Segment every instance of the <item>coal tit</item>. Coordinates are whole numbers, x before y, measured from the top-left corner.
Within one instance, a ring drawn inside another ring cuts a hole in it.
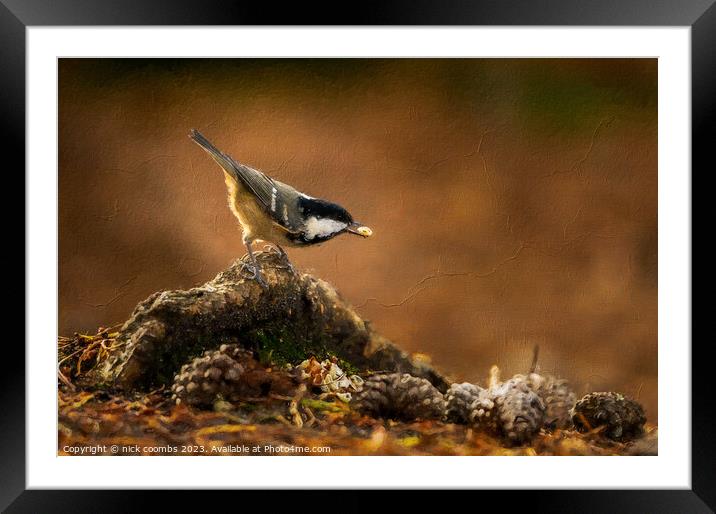
[[[309,196],[288,185],[273,179],[253,168],[239,163],[220,151],[197,130],[192,129],[190,137],[210,155],[223,169],[228,193],[229,206],[242,227],[243,238],[252,266],[252,277],[263,286],[267,286],[260,273],[260,268],[251,247],[253,242],[258,240],[274,244],[288,262],[287,256],[281,245],[297,247],[318,244],[345,232],[367,237],[372,236],[372,230],[355,221],[347,210],[334,203]]]

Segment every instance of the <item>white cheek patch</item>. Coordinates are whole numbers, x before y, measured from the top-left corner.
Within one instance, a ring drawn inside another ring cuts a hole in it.
[[[276,202],[277,190],[276,188],[272,188],[271,205],[271,211],[274,212],[276,211]]]
[[[304,231],[307,239],[311,240],[317,237],[325,237],[330,236],[344,230],[347,226],[347,224],[330,219],[320,219],[313,216],[306,221]]]

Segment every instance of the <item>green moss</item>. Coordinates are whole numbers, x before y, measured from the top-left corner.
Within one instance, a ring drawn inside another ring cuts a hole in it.
[[[251,333],[249,337],[257,349],[260,362],[266,365],[270,364],[274,365],[297,364],[313,356],[322,359],[330,356],[323,342],[312,338],[297,337],[295,331],[290,331],[283,327],[271,327],[257,330]]]
[[[235,338],[228,337],[218,337],[197,336],[192,342],[187,341],[180,345],[175,345],[170,352],[165,349],[157,356],[157,373],[151,386],[171,384],[176,374],[184,364],[201,355],[204,351],[218,348],[222,344],[236,342]]]
[[[313,356],[320,360],[327,359],[333,357],[334,353],[328,350],[326,342],[319,337],[300,337],[301,331],[295,327],[284,326],[273,324],[271,326],[255,330],[241,336],[241,343],[245,348],[255,350],[261,363],[267,366],[283,366],[287,364],[295,365]],[[219,337],[199,336],[190,341],[186,341],[168,351],[163,347],[156,357],[157,371],[153,378],[152,383],[147,385],[151,387],[170,384],[181,366],[201,355],[204,351],[218,348],[223,343],[237,343],[237,337],[230,335]],[[360,370],[344,359],[338,359],[339,366],[348,374],[357,374]]]
[[[301,404],[305,406],[318,411],[339,412],[345,412],[347,407],[343,407],[335,403],[314,399],[309,398],[305,398],[301,400]]]
[[[339,358],[338,363],[339,367],[348,375],[359,375],[361,372],[361,370],[351,363],[343,359]]]

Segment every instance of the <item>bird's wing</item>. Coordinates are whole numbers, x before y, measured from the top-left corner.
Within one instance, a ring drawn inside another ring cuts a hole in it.
[[[268,209],[275,223],[280,227],[294,234],[300,234],[304,229],[304,220],[300,202],[304,195],[292,187],[276,180],[272,180],[273,185],[271,202]]]
[[[221,152],[200,133],[192,129],[190,136],[193,140],[209,153],[216,162],[233,177],[252,191],[260,204],[278,226],[292,233],[298,233],[302,227],[302,221],[297,214],[297,206],[300,193],[290,186],[274,180],[254,168],[239,163],[229,156]]]
[[[248,166],[241,164],[229,157],[229,159],[232,164],[234,175],[246,186],[252,191],[264,209],[271,212],[272,199],[276,196],[274,181],[261,172]]]

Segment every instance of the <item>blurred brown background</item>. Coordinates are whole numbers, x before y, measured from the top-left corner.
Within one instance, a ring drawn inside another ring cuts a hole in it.
[[[343,236],[319,247],[288,250],[294,264],[333,283],[379,331],[408,350],[428,353],[435,364],[459,380],[483,381],[491,364],[498,363],[505,375],[528,370],[533,345],[541,346],[540,368],[571,378],[578,391],[620,390],[641,399],[655,423],[657,406],[657,60],[599,59],[356,60],[189,59],[185,60],[61,59],[59,65],[59,250],[60,332],[90,331],[125,320],[136,303],[158,289],[188,288],[209,279],[244,252],[239,229],[228,208],[221,170],[186,135],[196,127],[225,152],[309,194],[338,202],[375,231],[371,239]]]

